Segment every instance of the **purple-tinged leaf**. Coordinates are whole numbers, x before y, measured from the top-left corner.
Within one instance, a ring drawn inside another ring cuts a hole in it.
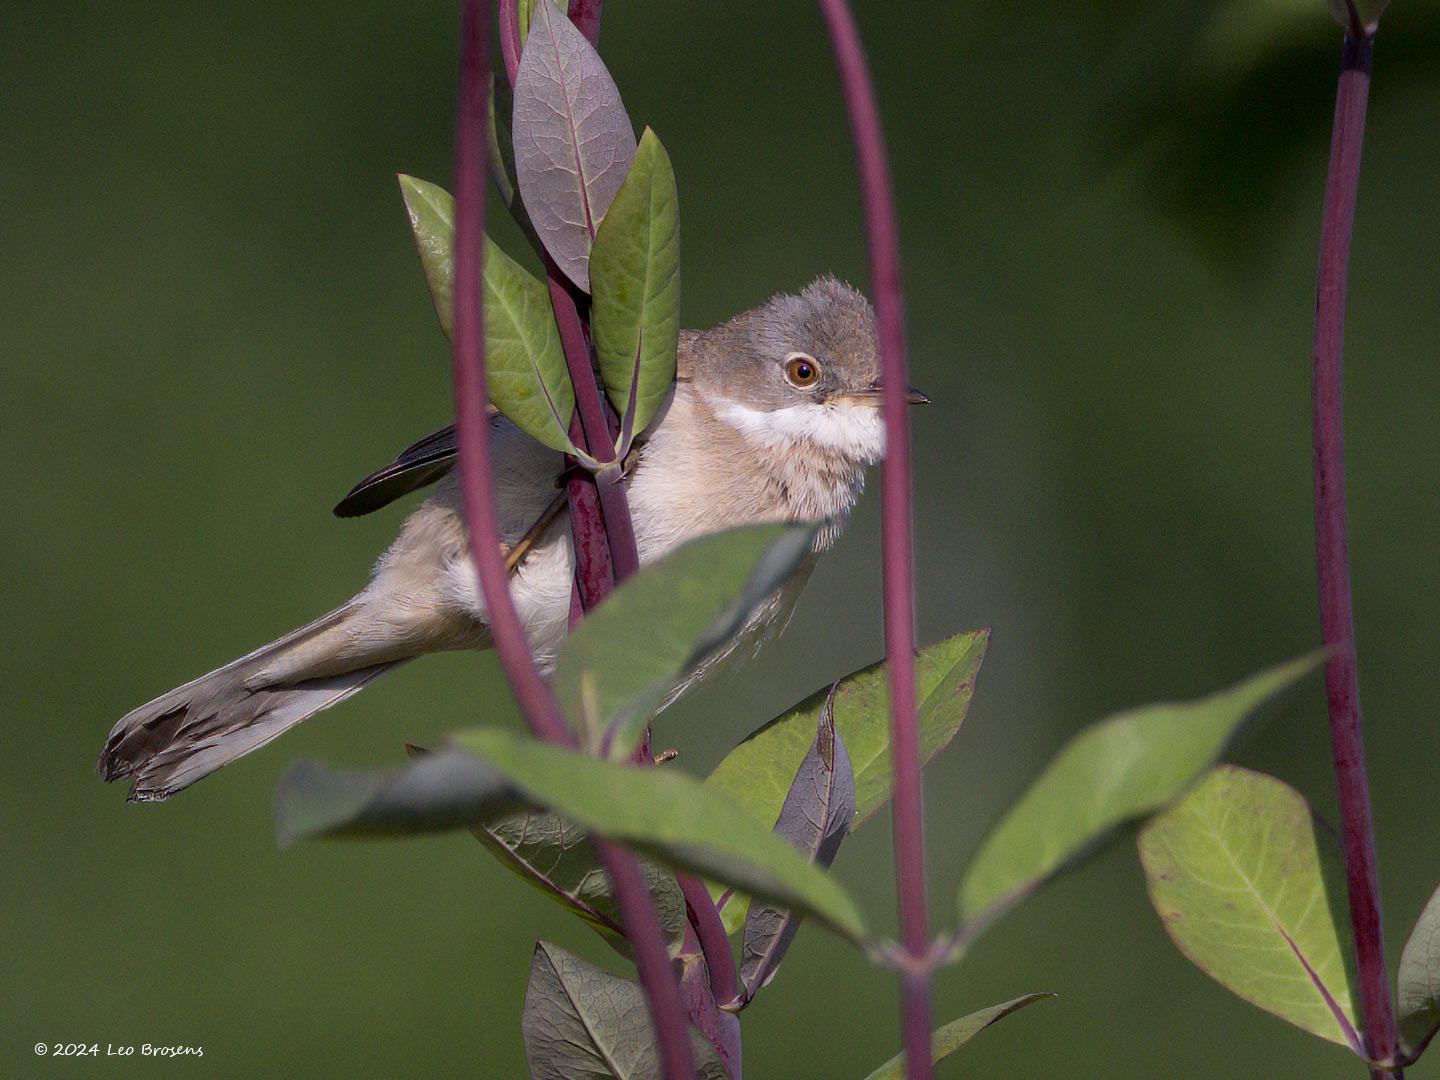
[[[636,139],[617,87],[599,55],[574,25],[550,4],[536,4],[515,79],[512,135],[518,188],[533,227],[556,265],[580,288],[589,292],[589,255],[597,229],[627,173],[636,150]]]
[[[932,1038],[932,1065],[948,1056],[986,1028],[1024,1007],[1044,999],[1056,997],[1053,993],[1043,992],[1028,994],[1006,1002],[980,1010],[946,1024],[934,1032]],[[903,1053],[870,1074],[865,1080],[905,1080],[905,1063]]]
[[[1440,1028],[1440,887],[1430,898],[1411,932],[1403,950],[1398,971],[1398,1027],[1407,1063],[1418,1058]]]
[[[661,1063],[642,988],[636,983],[598,968],[556,946],[543,941],[536,944],[522,1013],[522,1033],[531,1080],[661,1080]],[[697,1030],[689,1029],[699,1080],[728,1080],[726,1072],[713,1047]]]
[[[820,866],[829,868],[854,818],[856,802],[854,776],[849,756],[834,724],[834,687],[822,711],[814,742],[799,766],[774,829]],[[740,977],[747,1001],[773,978],[800,925],[800,917],[773,904],[751,904],[745,923]]]

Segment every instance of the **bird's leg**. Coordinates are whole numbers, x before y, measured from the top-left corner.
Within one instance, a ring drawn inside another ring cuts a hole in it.
[[[513,574],[519,565],[564,508],[567,500],[566,493],[562,489],[551,501],[542,513],[527,531],[506,554],[505,562],[507,574]]]

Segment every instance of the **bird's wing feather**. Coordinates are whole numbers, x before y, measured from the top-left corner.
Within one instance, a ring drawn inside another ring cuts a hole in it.
[[[344,518],[362,516],[385,506],[404,495],[436,482],[452,468],[458,453],[456,428],[453,423],[426,436],[406,448],[390,463],[359,481],[334,508],[334,515]]]

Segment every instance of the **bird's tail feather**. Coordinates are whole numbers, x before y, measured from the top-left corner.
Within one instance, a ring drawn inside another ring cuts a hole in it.
[[[156,699],[122,717],[112,729],[96,767],[105,781],[129,777],[132,781],[131,801],[161,801],[232,761],[260,747],[308,717],[351,696],[408,657],[391,654],[365,666],[359,656],[354,670],[321,672],[317,677],[305,679],[299,659],[330,652],[329,640],[345,636],[345,624],[357,607],[354,600],[302,628]],[[302,676],[273,683],[265,673],[298,667]]]

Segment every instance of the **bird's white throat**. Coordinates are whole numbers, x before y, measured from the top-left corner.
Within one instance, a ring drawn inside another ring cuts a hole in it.
[[[771,450],[788,451],[807,443],[861,465],[873,465],[881,459],[884,448],[884,428],[879,409],[867,404],[852,402],[819,403],[807,402],[767,411],[753,408],[734,401],[722,401],[714,409],[717,416],[759,445]]]

